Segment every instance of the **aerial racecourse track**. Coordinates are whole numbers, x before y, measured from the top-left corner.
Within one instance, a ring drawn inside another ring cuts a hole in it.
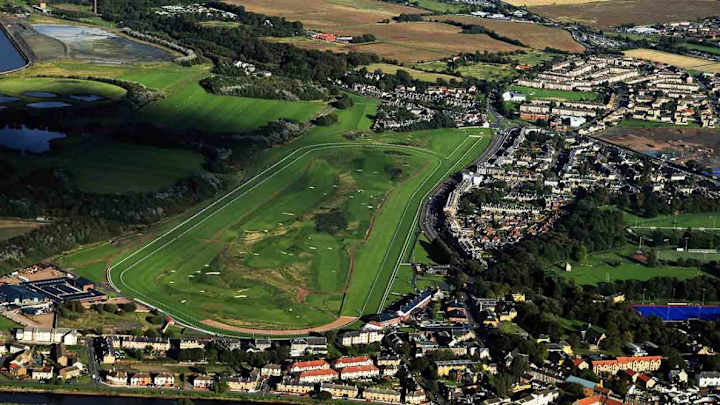
[[[348,129],[365,130],[367,119],[357,119],[357,109],[366,110],[358,97],[354,109],[340,112],[341,122],[329,128],[315,127],[296,144],[270,149],[260,161],[273,162],[218,199],[164,232],[142,247],[117,259],[107,272],[109,283],[120,292],[160,310],[181,324],[203,332],[228,336],[261,335],[297,335],[343,327],[365,314],[375,313],[383,308],[398,268],[412,252],[418,233],[419,208],[435,184],[472,162],[488,146],[489,130],[441,130],[376,135],[351,140],[339,135]]]

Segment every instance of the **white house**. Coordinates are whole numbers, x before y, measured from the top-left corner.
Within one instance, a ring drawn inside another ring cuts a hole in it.
[[[503,95],[503,100],[507,102],[524,102],[527,100],[527,96],[524,94],[516,92],[510,91],[506,91]]]

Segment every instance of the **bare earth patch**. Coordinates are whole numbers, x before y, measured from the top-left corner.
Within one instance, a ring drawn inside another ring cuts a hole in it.
[[[295,329],[284,329],[280,330],[264,329],[248,328],[229,325],[215,320],[207,319],[202,321],[202,323],[208,326],[220,329],[224,329],[245,334],[254,334],[278,336],[286,336],[303,335],[314,332],[320,333],[325,332],[343,327],[353,322],[359,318],[356,317],[342,316],[331,323],[311,328]]]

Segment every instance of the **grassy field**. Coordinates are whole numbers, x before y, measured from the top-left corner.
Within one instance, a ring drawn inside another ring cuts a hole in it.
[[[484,63],[477,63],[477,64],[461,66],[457,69],[463,76],[472,77],[483,80],[497,82],[495,81],[512,80],[520,75],[519,74],[512,66],[508,65]]]
[[[715,46],[711,46],[701,45],[689,43],[683,43],[678,45],[678,47],[688,50],[695,50],[704,52],[709,53],[715,55],[720,55],[720,48]]]
[[[341,120],[335,127],[317,128],[295,144],[271,150],[258,160],[258,171],[272,162],[280,161],[232,193],[209,211],[159,239],[151,249],[162,248],[153,255],[139,254],[122,261],[113,271],[113,280],[125,292],[166,310],[179,320],[208,329],[237,333],[241,327],[290,328],[314,326],[331,322],[339,315],[354,316],[376,311],[387,297],[386,289],[401,258],[407,257],[415,240],[416,213],[425,193],[434,184],[481,153],[490,137],[471,138],[468,131],[453,130],[429,131],[407,134],[388,134],[372,139],[347,140],[340,135],[349,130],[366,130],[370,123],[366,114],[374,112],[375,101],[356,98],[355,107],[341,112]],[[347,226],[335,233],[321,232],[316,225],[329,212],[340,213],[347,221]]]
[[[502,41],[495,40],[486,35],[474,35],[470,38],[461,32],[461,28],[438,22],[378,23],[380,21],[389,20],[401,14],[416,14],[422,11],[412,7],[407,7],[387,2],[368,0],[308,0],[300,2],[293,0],[233,0],[232,3],[243,5],[250,11],[279,16],[292,20],[299,20],[308,28],[345,35],[355,35],[372,34],[377,38],[376,42],[367,44],[329,45],[318,44],[313,41],[300,41],[296,45],[315,49],[332,46],[337,50],[338,48],[375,53],[383,57],[409,64],[422,61],[437,60],[465,52],[486,51],[493,52],[523,49]]]
[[[71,174],[73,182],[84,191],[107,194],[151,191],[172,186],[177,180],[203,171],[204,158],[201,154],[181,149],[166,149],[147,146],[113,142],[105,139],[89,139],[72,137],[57,141],[58,150],[49,154],[24,156],[13,153],[0,153],[24,174],[42,168],[55,167],[64,168]]]
[[[86,95],[90,94],[100,96],[109,99],[118,99],[124,96],[126,92],[123,88],[109,84],[95,81],[54,78],[24,78],[8,76],[0,79],[0,94],[8,95],[18,97],[26,101],[36,101],[40,98],[31,96],[26,94],[28,92],[50,92],[59,95],[54,99],[66,99],[72,95]]]
[[[564,263],[552,266],[551,270],[560,276],[575,280],[579,284],[592,285],[602,282],[620,280],[638,280],[643,281],[658,277],[672,277],[680,279],[693,278],[705,274],[696,268],[664,266],[649,267],[631,260],[629,256],[637,249],[629,245],[624,248],[611,252],[597,253],[591,254],[584,263],[571,262],[572,272],[564,272]]]
[[[58,62],[38,63],[27,69],[10,76],[10,83],[17,84],[12,90],[24,92],[27,84],[37,79],[25,80],[29,77],[40,75],[93,75],[116,78],[141,83],[149,87],[164,91],[167,97],[145,107],[131,118],[151,122],[156,125],[176,129],[195,129],[211,133],[237,133],[263,125],[272,120],[284,118],[307,121],[325,106],[320,102],[297,102],[214,95],[206,92],[197,82],[209,75],[210,66],[206,65],[195,66],[188,68],[169,63],[151,63],[128,66],[116,66],[92,64],[76,61],[63,60]],[[114,120],[119,124],[130,117],[107,117]],[[92,89],[85,88],[86,93]],[[176,119],[179,115],[184,119]]]
[[[414,3],[416,3],[419,7],[436,12],[444,13],[445,12],[452,13],[456,13],[465,8],[460,4],[436,0],[415,0]]]
[[[720,227],[720,213],[700,213],[673,215],[663,215],[652,218],[644,218],[636,216],[623,211],[624,222],[629,226],[654,227],[670,227],[693,228],[715,228]]]
[[[634,119],[624,119],[619,126],[623,128],[650,128],[673,127],[681,127],[688,128],[699,127],[699,124],[695,123],[691,123],[687,125],[675,125],[674,123],[662,122],[650,121]]]
[[[528,99],[541,98],[550,98],[571,101],[594,101],[598,99],[598,94],[593,92],[569,91],[542,89],[529,88],[524,86],[514,85],[509,88],[515,91],[528,95]]]
[[[399,70],[403,70],[410,74],[414,79],[434,83],[439,79],[447,81],[454,80],[459,81],[463,79],[451,75],[436,73],[431,73],[402,66],[383,63],[375,63],[366,67],[369,72],[373,72],[377,70],[380,70],[385,73],[390,74],[394,74]]]
[[[665,52],[648,49],[634,49],[624,52],[625,56],[647,60],[653,62],[663,63],[676,66],[685,69],[694,70],[709,73],[720,73],[720,62],[714,62],[703,59]]]

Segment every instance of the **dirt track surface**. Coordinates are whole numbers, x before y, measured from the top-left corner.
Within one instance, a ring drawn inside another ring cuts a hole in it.
[[[347,325],[358,319],[357,317],[342,316],[331,323],[311,328],[295,329],[283,329],[279,330],[259,329],[240,327],[230,325],[217,321],[208,319],[201,322],[204,324],[216,328],[247,334],[252,334],[276,336],[286,336],[303,335],[315,332],[319,333],[326,332],[330,330],[337,329]]]

